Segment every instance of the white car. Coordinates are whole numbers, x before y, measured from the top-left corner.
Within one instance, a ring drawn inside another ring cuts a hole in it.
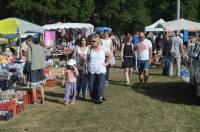
[[[190,83],[195,87],[196,93],[197,96],[200,97],[200,42],[199,42],[197,43],[196,43],[194,48],[191,50],[190,55],[191,59],[192,59],[191,63],[190,74]]]

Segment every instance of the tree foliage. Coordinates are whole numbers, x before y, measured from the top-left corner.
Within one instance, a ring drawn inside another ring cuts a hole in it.
[[[145,26],[150,24],[156,21],[161,18],[167,21],[176,19],[176,0],[122,0],[0,0],[0,18],[2,19],[8,17],[18,17],[41,25],[49,23],[62,22],[88,22],[93,24],[96,26],[108,26],[112,27],[114,32],[130,32],[138,30],[142,30]],[[181,17],[191,20],[198,21],[200,20],[200,0],[181,0]]]

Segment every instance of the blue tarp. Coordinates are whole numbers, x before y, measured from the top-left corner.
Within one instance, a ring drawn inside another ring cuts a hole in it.
[[[112,28],[108,27],[99,27],[95,28],[95,30],[100,31],[107,31],[105,30],[109,31],[112,31]]]

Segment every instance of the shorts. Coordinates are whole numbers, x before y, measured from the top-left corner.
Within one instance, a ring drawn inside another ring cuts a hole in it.
[[[133,57],[124,57],[124,63],[122,63],[122,68],[133,68]]]
[[[137,65],[139,72],[143,72],[144,70],[148,70],[149,68],[149,60],[137,60]]]

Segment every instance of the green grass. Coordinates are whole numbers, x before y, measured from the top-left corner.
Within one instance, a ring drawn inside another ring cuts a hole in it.
[[[83,132],[130,132],[134,131],[139,132],[147,131],[154,132],[162,131],[171,132],[198,132],[200,129],[200,114],[199,99],[196,98],[192,89],[189,85],[183,82],[179,79],[175,77],[171,78],[161,76],[161,69],[150,69],[149,88],[143,89],[137,87],[138,78],[135,72],[132,76],[132,86],[125,86],[123,71],[119,68],[119,65],[111,70],[110,83],[106,87],[106,93],[107,101],[100,105],[93,104],[89,101],[77,101],[77,104],[69,106],[64,106],[63,103],[64,89],[60,87],[56,87],[55,89],[50,89],[46,90],[46,101],[44,105],[39,104],[35,105],[27,105],[22,113],[16,116],[16,118],[9,121],[0,121],[0,131],[5,132],[21,132],[26,131],[43,132],[47,131],[58,132],[62,131]]]

